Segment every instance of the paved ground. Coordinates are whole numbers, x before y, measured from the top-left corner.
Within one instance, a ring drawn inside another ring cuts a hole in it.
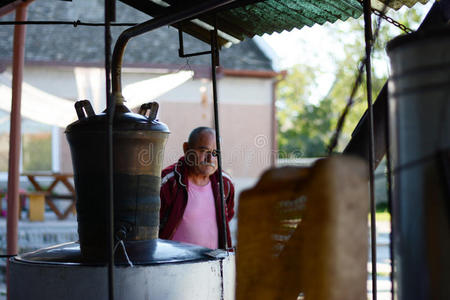
[[[391,271],[390,258],[390,237],[389,239],[390,231],[390,222],[378,222],[377,225],[377,274],[377,300],[391,300],[391,286],[390,275]],[[371,274],[372,266],[371,262],[370,249],[369,250],[369,256],[368,269],[369,275],[367,283],[368,299],[372,299],[372,279]]]

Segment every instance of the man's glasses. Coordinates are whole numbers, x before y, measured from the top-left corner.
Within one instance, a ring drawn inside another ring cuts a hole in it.
[[[218,150],[214,149],[210,149],[202,147],[198,148],[193,149],[197,151],[201,154],[204,155],[211,155],[213,157],[217,157],[218,155]]]

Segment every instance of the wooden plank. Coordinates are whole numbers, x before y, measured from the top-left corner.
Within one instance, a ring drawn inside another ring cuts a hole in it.
[[[310,168],[272,169],[265,173],[255,187],[242,193],[239,202],[237,264],[237,300],[252,299],[264,300],[283,299],[297,299],[300,293],[304,293],[305,299],[350,300],[366,299],[368,240],[368,202],[367,165],[360,159],[341,156],[319,160]],[[295,211],[302,220],[291,234],[279,236],[287,232],[282,227],[292,223],[292,216]]]
[[[28,216],[30,221],[44,221],[45,203],[45,193],[30,193],[28,194],[29,202],[29,207]]]

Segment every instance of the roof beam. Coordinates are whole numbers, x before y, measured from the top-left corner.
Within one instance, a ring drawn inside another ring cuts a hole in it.
[[[122,2],[154,18],[162,16],[167,14],[170,10],[170,9],[156,4],[151,1],[120,0]],[[180,30],[182,26],[182,31],[206,43],[210,44],[210,35],[209,31],[201,27],[190,22],[184,22],[181,24],[179,23],[171,25],[175,28]],[[221,46],[229,42],[228,40],[219,37],[218,41]]]
[[[185,4],[178,4],[181,2],[172,1],[168,0],[164,2],[171,6],[165,7],[157,4],[150,0],[143,1],[127,0],[119,0],[122,2],[149,15],[153,17],[158,17],[167,14],[170,9],[183,9],[183,5],[186,6]],[[235,43],[239,40],[243,40],[245,35],[250,35],[248,31],[242,28],[232,24],[219,15],[217,18],[217,28],[219,31],[218,43],[222,46],[231,41]],[[194,18],[196,18],[212,27],[214,26],[214,19],[213,15],[221,12],[222,11],[244,6],[258,2],[262,0],[240,0],[224,6],[224,8],[218,8],[212,11]],[[192,23],[192,19],[182,23],[182,30],[187,33],[207,43],[210,43],[210,36],[209,29],[204,26]],[[171,25],[180,30],[180,25],[179,23]],[[222,36],[220,32],[227,34]],[[226,35],[232,36],[227,38]]]
[[[0,17],[1,17],[12,12],[13,11],[21,4],[27,1],[19,0],[0,0]],[[32,0],[28,2],[32,2],[34,0]]]

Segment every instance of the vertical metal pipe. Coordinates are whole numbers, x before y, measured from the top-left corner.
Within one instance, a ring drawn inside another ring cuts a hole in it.
[[[112,22],[116,22],[116,0],[110,0],[109,5],[109,21]]]
[[[108,179],[109,183],[107,192],[109,196],[109,221],[108,244],[108,255],[109,259],[108,264],[108,292],[110,300],[114,300],[114,197],[113,192],[114,188],[113,173],[113,118],[115,110],[115,102],[111,95],[111,31],[110,24],[112,17],[114,0],[105,0],[105,65],[106,87],[107,113],[108,124],[107,125],[107,135],[108,151],[107,155],[108,163]]]
[[[364,0],[364,16],[365,30],[366,70],[366,86],[368,107],[369,133],[369,176],[370,198],[371,241],[372,283],[372,290],[373,300],[377,300],[377,289],[376,246],[376,221],[375,217],[376,215],[374,189],[374,160],[375,162],[374,153],[375,153],[374,146],[374,126],[373,117],[372,94],[371,69],[371,55],[373,39],[372,33],[371,10],[370,0]]]
[[[211,66],[213,95],[214,111],[214,117],[216,137],[216,143],[218,155],[217,157],[218,161],[219,187],[221,203],[222,224],[223,228],[223,238],[221,243],[226,250],[228,249],[227,232],[227,222],[225,212],[225,204],[223,183],[222,168],[222,156],[220,142],[219,114],[218,109],[217,81],[216,77],[217,57],[218,52],[217,39],[217,27],[215,27],[215,31],[211,31]]]
[[[395,299],[394,290],[395,292],[394,285],[395,272],[394,251],[394,214],[395,216],[393,203],[392,176],[391,151],[391,145],[390,141],[391,137],[390,132],[390,112],[389,105],[386,105],[386,122],[385,131],[386,159],[387,175],[387,179],[388,207],[391,218],[390,248],[391,270],[390,278],[391,282],[391,299],[393,300]]]
[[[7,255],[13,255],[18,253],[18,229],[19,199],[19,178],[20,172],[19,165],[21,149],[21,102],[25,45],[26,25],[15,25],[14,32],[13,57],[13,61],[12,98],[10,124],[9,155],[8,180],[8,194],[7,227]],[[28,3],[22,3],[16,10],[15,21],[26,21],[27,17],[27,7]],[[9,261],[7,264],[7,284],[9,275]],[[9,288],[8,290],[8,300],[9,298]]]

